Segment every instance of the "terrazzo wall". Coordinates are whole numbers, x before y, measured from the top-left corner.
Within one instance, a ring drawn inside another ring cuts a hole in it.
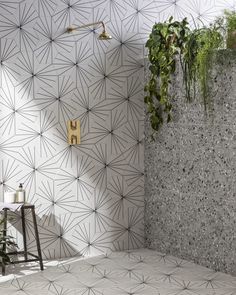
[[[144,44],[154,22],[165,19],[171,15],[180,18],[190,14],[192,23],[210,22],[218,12],[227,6],[233,9],[235,2],[226,0],[182,0],[176,1],[160,0],[0,0],[0,192],[0,200],[2,200],[4,191],[17,189],[19,182],[23,182],[26,189],[28,202],[35,204],[43,253],[46,258],[69,256],[79,253],[92,255],[112,250],[142,247],[144,234],[143,223],[144,183],[143,174],[143,89],[144,73],[143,60],[145,53]],[[94,27],[83,29],[71,35],[65,34],[66,27],[72,24],[80,25],[103,20],[113,38],[110,42],[101,42],[96,39],[102,28]],[[81,144],[77,146],[67,145],[66,123],[67,119],[79,119],[81,123]],[[20,221],[17,217],[10,227],[10,233],[16,237],[19,244],[21,240]],[[35,250],[35,242],[32,236],[32,223],[28,215],[28,224],[27,228],[30,251]]]
[[[222,50],[215,54],[211,82],[212,106],[208,111],[208,115],[204,114],[204,108],[197,100],[187,106],[184,102],[184,98],[180,73],[173,78],[173,90],[177,97],[174,103],[174,121],[161,129],[155,142],[148,141],[148,131],[145,147],[145,185],[146,207],[145,217],[146,241],[146,246],[184,258],[215,269],[236,274],[236,188],[235,184],[236,174],[236,53],[229,50]]]

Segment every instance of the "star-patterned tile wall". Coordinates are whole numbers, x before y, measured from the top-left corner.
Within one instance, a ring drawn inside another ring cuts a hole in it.
[[[210,22],[224,7],[235,8],[235,1],[225,0],[182,0],[176,1],[162,0],[0,0],[0,177],[1,201],[5,190],[15,190],[20,182],[24,183],[28,202],[35,204],[44,258],[49,258],[69,256],[79,253],[92,255],[110,250],[119,250],[135,248],[142,246],[144,237],[144,185],[143,126],[144,116],[143,107],[144,61],[145,51],[144,44],[154,22],[165,19],[171,15],[180,18],[191,15],[190,22]],[[99,26],[82,29],[73,34],[64,33],[70,24],[80,25],[103,20],[114,39],[102,42],[96,39],[101,31]],[[66,123],[67,119],[79,119],[81,123],[81,145],[69,146],[67,142]],[[10,230],[20,244],[21,235],[18,231],[20,221],[18,217],[11,222]],[[31,236],[32,224],[28,216],[28,236],[30,249],[35,250],[35,241]]]

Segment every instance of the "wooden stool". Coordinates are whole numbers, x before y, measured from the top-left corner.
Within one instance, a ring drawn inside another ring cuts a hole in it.
[[[24,247],[24,251],[17,251],[8,253],[8,255],[12,255],[23,254],[24,256],[24,260],[10,262],[11,264],[15,264],[27,262],[39,261],[40,267],[40,268],[43,272],[43,264],[41,250],[38,231],[35,212],[35,206],[30,204],[24,204],[20,209],[22,221],[23,241]],[[32,213],[33,223],[34,227],[36,244],[37,246],[38,256],[28,252],[27,247],[26,235],[25,214],[25,210],[28,210],[26,209],[30,209]],[[7,234],[7,222],[8,212],[9,208],[3,208],[4,216],[4,221],[3,236],[5,237]],[[2,274],[4,277],[6,269],[6,265],[2,262]],[[4,243],[3,248],[3,250],[6,254],[6,246]],[[29,255],[33,257],[32,259],[28,259],[28,255]]]

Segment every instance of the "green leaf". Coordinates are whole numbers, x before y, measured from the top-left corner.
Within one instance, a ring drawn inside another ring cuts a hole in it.
[[[211,50],[222,46],[223,42],[222,29],[222,19],[219,19],[208,28],[206,27],[191,30],[187,18],[185,18],[181,21],[173,21],[173,17],[170,17],[168,21],[161,23],[154,23],[152,31],[146,43],[149,52],[148,56],[150,63],[150,68],[151,76],[144,89],[146,93],[144,100],[147,105],[148,110],[151,115],[150,120],[151,126],[156,133],[165,120],[170,123],[172,106],[171,101],[172,98],[169,92],[169,87],[172,82],[172,75],[176,69],[176,59],[177,57],[180,61],[183,72],[183,82],[187,101],[192,101],[191,92],[196,93],[191,89],[195,89],[195,84],[198,78],[201,88],[203,100],[207,106],[207,96],[209,96],[209,89],[208,85],[209,73],[208,73],[211,60]],[[226,13],[226,17],[235,17],[236,21],[236,14]],[[153,102],[155,97],[155,105]]]

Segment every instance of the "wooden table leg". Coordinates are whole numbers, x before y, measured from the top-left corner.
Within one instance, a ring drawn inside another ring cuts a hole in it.
[[[40,269],[43,271],[44,270],[43,265],[41,250],[39,237],[36,218],[35,211],[35,209],[34,208],[30,209],[32,210],[33,224],[34,224],[35,236],[36,242],[38,253],[39,261],[40,265]]]
[[[24,250],[24,257],[26,261],[28,259],[27,250],[26,232],[25,216],[25,213],[23,205],[21,208],[22,227],[23,238]]]

